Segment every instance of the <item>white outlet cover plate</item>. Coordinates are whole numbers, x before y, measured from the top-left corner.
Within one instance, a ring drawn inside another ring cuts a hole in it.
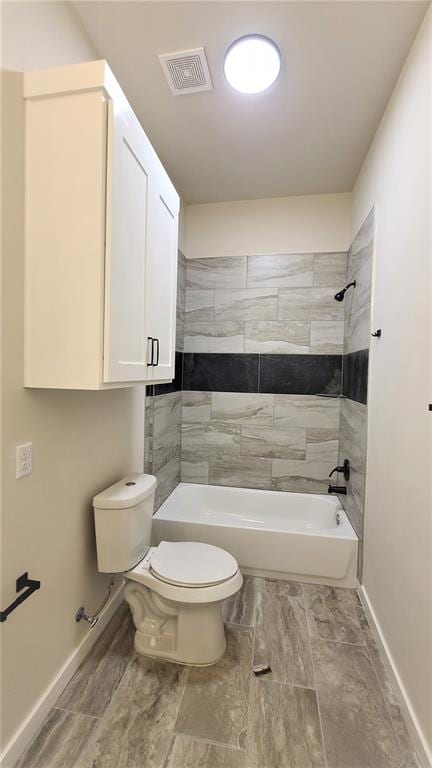
[[[32,473],[32,443],[27,443],[16,447],[16,479],[19,479],[24,476]]]

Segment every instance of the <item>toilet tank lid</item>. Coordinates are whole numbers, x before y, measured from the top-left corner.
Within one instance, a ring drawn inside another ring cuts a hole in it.
[[[156,479],[153,475],[135,473],[129,475],[112,485],[97,495],[93,499],[93,507],[99,509],[125,509],[136,505],[141,502],[153,493],[156,487]]]

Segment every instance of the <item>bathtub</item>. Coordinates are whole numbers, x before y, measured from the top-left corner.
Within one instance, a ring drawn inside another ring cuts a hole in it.
[[[243,573],[274,578],[349,587],[356,587],[358,539],[337,497],[330,496],[180,483],[154,515],[152,530],[153,544],[157,545],[162,541],[198,541],[222,547],[235,557]]]

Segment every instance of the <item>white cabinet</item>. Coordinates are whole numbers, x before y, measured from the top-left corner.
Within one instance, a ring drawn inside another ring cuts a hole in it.
[[[103,61],[29,73],[24,76],[24,94],[26,101],[26,247],[25,276],[25,385],[31,387],[94,389],[171,380],[174,374],[178,221],[179,197],[107,64]]]

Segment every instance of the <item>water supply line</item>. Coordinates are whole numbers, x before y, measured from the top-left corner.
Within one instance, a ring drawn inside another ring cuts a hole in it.
[[[102,603],[97,611],[94,615],[90,615],[86,614],[84,606],[82,606],[76,611],[75,618],[76,622],[83,620],[89,622],[92,629],[95,626],[99,619],[101,613],[107,604],[109,600],[111,593],[115,583],[114,577],[112,577],[109,585],[104,599]]]

